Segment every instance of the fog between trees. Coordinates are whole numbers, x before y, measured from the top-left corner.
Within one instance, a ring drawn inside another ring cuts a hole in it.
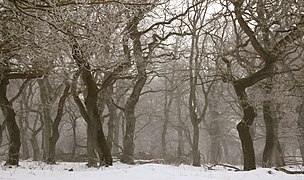
[[[244,0],[181,0],[117,1],[98,0],[78,1],[71,0],[55,1],[0,0],[0,101],[1,107],[0,152],[7,165],[17,165],[20,159],[32,159],[36,161],[45,161],[51,164],[61,161],[87,161],[89,166],[112,165],[113,158],[132,165],[138,159],[152,159],[156,162],[180,164],[185,163],[195,165],[224,163],[233,165],[244,164],[244,170],[254,170],[257,165],[265,167],[282,166],[289,164],[303,164],[304,151],[303,49],[304,1]]]

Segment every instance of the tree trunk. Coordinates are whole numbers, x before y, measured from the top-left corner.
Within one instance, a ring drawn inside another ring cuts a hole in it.
[[[26,90],[22,95],[22,100],[20,101],[20,105],[21,111],[19,117],[19,125],[21,137],[21,143],[22,155],[22,159],[26,159],[25,160],[30,158],[29,150],[28,145],[28,122],[29,112],[25,109],[24,104],[26,100],[27,102],[26,95]]]
[[[114,143],[115,143],[113,147],[113,154],[117,155],[119,152],[119,147],[120,131],[120,120],[123,114],[122,110],[120,113],[119,112],[114,122]]]
[[[42,115],[37,114],[37,116],[35,120],[32,134],[30,140],[33,151],[33,161],[37,161],[40,160],[41,156],[39,145],[36,136],[37,138],[37,136],[42,130],[44,126],[43,123],[43,119]],[[38,118],[40,118],[41,125],[40,126],[37,130],[36,128],[37,122],[38,122]]]
[[[1,147],[3,140],[3,133],[5,129],[6,126],[5,123],[6,125],[5,121],[4,119],[4,121],[1,125],[0,123],[0,147]]]
[[[46,162],[49,154],[50,144],[49,140],[51,136],[51,128],[52,122],[51,113],[50,108],[51,110],[51,103],[49,98],[49,92],[45,81],[48,79],[40,79],[37,81],[40,88],[40,96],[42,103],[43,119],[44,123],[43,136],[43,160]]]
[[[108,126],[108,130],[107,143],[110,151],[112,151],[113,142],[114,138],[114,132],[115,124],[117,117],[116,108],[113,104],[112,100],[110,98],[106,98],[106,104],[108,108],[109,113]],[[108,88],[109,90],[107,95],[106,96],[110,97],[113,92],[113,86],[112,86]]]
[[[193,142],[192,146],[193,160],[193,166],[195,166],[200,167],[201,165],[200,156],[200,152],[198,147],[199,141],[199,123],[192,123],[193,129]]]
[[[237,128],[238,133],[241,141],[243,154],[244,166],[244,170],[247,171],[251,170],[256,169],[255,160],[255,156],[253,142],[250,132],[250,128],[256,116],[255,112],[254,107],[249,104],[247,99],[247,95],[245,91],[245,87],[240,84],[243,82],[237,82],[239,83],[234,83],[234,88],[239,99],[243,112],[243,119],[238,123]]]
[[[73,119],[72,125],[73,139],[73,145],[72,154],[72,158],[75,158],[77,145],[77,136],[76,127],[77,123],[76,125],[76,119]]]
[[[74,59],[79,67],[79,71],[86,88],[85,101],[85,108],[81,106],[83,106],[81,101],[79,101],[79,97],[75,99],[76,96],[74,96],[74,100],[78,102],[77,104],[88,125],[88,128],[93,128],[88,130],[88,143],[91,136],[92,140],[93,147],[95,143],[96,144],[95,148],[98,153],[100,160],[107,165],[112,165],[112,158],[111,153],[108,147],[106,139],[104,135],[101,122],[101,118],[98,109],[97,104],[99,89],[95,80],[90,70],[90,66],[83,55],[78,43],[75,39],[71,47],[72,47],[72,55]],[[77,77],[76,80],[77,82]]]
[[[8,131],[10,144],[9,145],[8,159],[7,160],[5,164],[6,165],[18,165],[19,161],[19,153],[21,144],[20,137],[20,131],[18,126],[16,122],[15,115],[16,115],[11,103],[9,101],[6,95],[7,95],[7,85],[9,84],[9,80],[3,79],[0,83],[0,102],[2,111],[4,116],[4,120],[6,121],[6,126]]]
[[[219,102],[219,95],[217,89],[219,89],[219,86],[214,86],[210,96],[211,96],[209,101],[210,121],[210,125],[208,125],[210,129],[208,131],[211,139],[210,154],[210,163],[215,164],[220,163],[221,159],[222,159],[221,144],[221,140],[220,136],[221,136],[220,128],[219,117],[220,115],[218,106]]]
[[[69,95],[68,93],[70,89],[70,85],[66,84],[64,91],[62,95],[59,100],[56,117],[55,118],[52,124],[52,133],[50,138],[49,139],[49,152],[47,160],[48,165],[49,164],[55,164],[56,160],[55,161],[56,151],[56,144],[58,140],[60,135],[58,130],[59,124],[61,121],[62,117],[64,114],[64,105]]]
[[[123,154],[121,160],[121,162],[132,164],[134,163],[132,158],[133,156],[135,146],[134,143],[135,123],[136,123],[135,110],[136,105],[139,100],[140,93],[144,86],[147,79],[147,76],[145,72],[141,75],[139,75],[138,79],[135,85],[131,94],[126,103],[124,112],[126,120],[126,126],[125,135],[123,141]]]
[[[177,111],[178,124],[179,124],[177,131],[178,135],[178,158],[181,159],[184,154],[184,147],[183,134],[183,130],[182,126],[183,128],[182,115],[182,106],[181,97],[182,95],[179,88],[177,88],[177,97],[176,101]]]
[[[163,159],[166,159],[166,153],[167,155],[166,148],[166,138],[168,126],[171,106],[173,98],[172,99],[172,94],[169,98],[168,96],[168,92],[165,92],[165,99],[164,116],[164,122],[162,132],[161,139],[162,151],[162,155]],[[167,86],[167,80],[166,82],[166,88]]]
[[[299,131],[298,140],[300,150],[302,159],[302,164],[304,167],[304,101],[302,101],[300,105],[297,108],[298,118],[297,123]]]
[[[168,112],[165,112],[164,124],[163,125],[161,137],[161,141],[162,153],[162,158],[165,159],[166,159],[166,138],[168,126],[168,120],[169,122],[168,115],[167,116]]]
[[[270,100],[268,100],[263,102],[263,110],[264,120],[266,128],[266,141],[264,150],[263,155],[263,159],[262,163],[263,167],[284,166],[285,166],[285,164],[281,148],[278,137],[278,120],[276,116],[275,118],[275,110],[273,102]]]

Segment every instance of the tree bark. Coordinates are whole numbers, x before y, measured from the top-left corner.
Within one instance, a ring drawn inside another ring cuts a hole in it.
[[[6,165],[18,165],[19,163],[19,153],[21,144],[20,137],[20,131],[18,126],[16,122],[15,115],[16,115],[12,105],[9,101],[7,97],[7,87],[10,81],[6,79],[2,79],[0,83],[0,102],[2,111],[4,116],[4,120],[6,121],[6,126],[8,131],[10,144],[9,147],[8,158],[5,164]]]
[[[99,91],[97,84],[90,70],[90,66],[83,55],[78,43],[76,40],[73,40],[72,49],[72,55],[74,59],[79,67],[79,71],[83,82],[84,82],[86,88],[85,101],[85,109],[83,106],[81,101],[74,96],[74,100],[78,102],[77,104],[81,111],[84,118],[87,122],[88,126],[88,146],[89,144],[90,138],[92,138],[90,143],[97,150],[99,157],[100,161],[102,161],[107,165],[112,165],[112,158],[111,153],[108,147],[106,139],[103,132],[100,115],[98,110],[97,103]]]
[[[146,73],[144,71],[144,74],[140,75],[139,76],[137,81],[130,96],[127,101],[125,107],[124,112],[126,120],[126,126],[125,135],[123,141],[123,154],[121,160],[121,162],[132,164],[134,163],[132,158],[133,156],[135,146],[134,143],[134,137],[136,120],[135,113],[135,109],[136,105],[139,100],[140,93],[146,83],[147,77]]]
[[[114,139],[114,135],[115,123],[116,122],[118,117],[117,118],[116,108],[113,104],[112,100],[109,97],[114,93],[113,90],[113,86],[110,86],[108,89],[106,100],[106,104],[108,108],[109,113],[108,126],[108,130],[107,143],[110,150],[111,152],[112,150],[113,143]]]
[[[193,129],[193,144],[192,148],[193,158],[193,166],[195,166],[200,167],[201,165],[200,156],[200,152],[198,148],[199,140],[199,123],[192,123]]]
[[[300,150],[302,159],[302,164],[304,167],[304,101],[302,101],[300,105],[297,106],[298,119],[297,122],[298,127],[299,131],[298,140]]]
[[[256,169],[255,160],[253,141],[250,132],[250,128],[256,116],[256,114],[253,106],[249,104],[247,99],[247,95],[245,91],[245,87],[243,86],[242,86],[241,82],[235,82],[234,84],[234,88],[239,99],[243,112],[243,119],[238,123],[237,128],[238,133],[241,141],[243,153],[244,165],[244,170],[247,171],[251,170]]]
[[[144,15],[143,11],[140,10],[137,15],[133,17],[131,21],[128,24],[126,28],[133,42],[133,53],[136,64],[137,72],[137,79],[136,83],[133,88],[133,90],[127,101],[124,109],[124,113],[126,121],[126,128],[124,137],[123,142],[123,150],[122,155],[121,162],[132,164],[134,163],[132,158],[133,156],[135,146],[134,144],[135,122],[136,124],[135,109],[136,105],[139,100],[140,94],[146,82],[147,78],[147,74],[146,70],[147,64],[146,60],[143,56],[142,44],[140,39],[142,34],[138,31],[138,27],[139,22],[143,19]],[[124,43],[124,49],[125,55],[130,61],[130,51],[128,46]],[[151,49],[149,49],[149,53],[151,53]]]

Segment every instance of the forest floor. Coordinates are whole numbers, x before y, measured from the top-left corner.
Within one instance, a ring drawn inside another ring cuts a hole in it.
[[[241,171],[235,171],[231,168],[220,166],[214,166],[211,170],[206,167],[195,167],[187,165],[180,165],[176,166],[172,165],[155,164],[128,165],[117,162],[111,167],[89,168],[83,163],[75,163],[61,162],[56,165],[49,165],[43,162],[21,161],[19,167],[11,167],[3,166],[4,162],[0,162],[0,180],[53,180],[79,180],[83,179],[90,180],[104,180],[108,179],[113,180],[219,180],[223,179],[228,180],[285,180],[304,180],[304,174],[287,174],[283,172],[268,168],[259,168],[255,170],[247,172]],[[288,169],[292,171],[304,171],[304,166],[289,166]]]

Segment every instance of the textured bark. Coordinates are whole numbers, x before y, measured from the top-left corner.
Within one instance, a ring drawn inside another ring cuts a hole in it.
[[[16,115],[11,103],[9,101],[7,97],[7,85],[9,84],[9,80],[3,79],[0,83],[0,103],[1,107],[4,117],[4,121],[6,122],[6,126],[8,131],[9,139],[10,142],[9,147],[8,158],[5,164],[6,165],[18,165],[19,163],[19,153],[21,144],[20,137],[20,131],[18,126],[16,122],[15,115]]]
[[[239,99],[243,112],[243,119],[238,123],[237,128],[238,133],[241,141],[243,154],[244,162],[244,170],[246,171],[256,169],[255,160],[253,141],[250,132],[250,128],[256,116],[256,114],[253,106],[252,106],[248,103],[247,96],[245,90],[245,88],[241,82],[237,82],[234,84],[234,88]]]

